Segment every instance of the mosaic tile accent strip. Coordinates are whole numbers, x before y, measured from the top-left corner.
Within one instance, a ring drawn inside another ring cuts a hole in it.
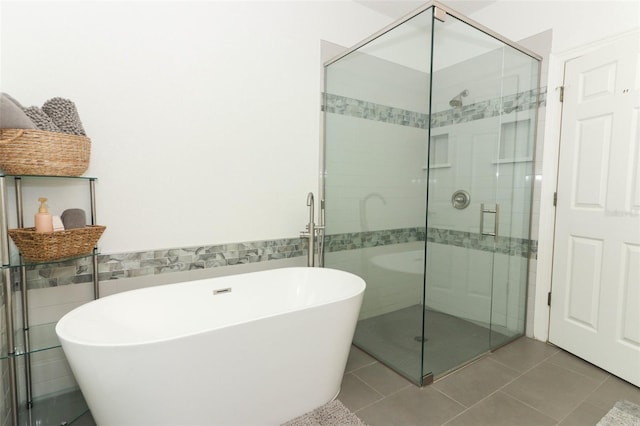
[[[333,252],[365,248],[393,244],[397,244],[425,240],[429,242],[478,250],[524,257],[537,258],[537,241],[519,238],[499,238],[494,250],[494,240],[475,233],[446,229],[428,228],[425,235],[425,227],[417,227],[388,230],[353,233],[348,233],[329,235],[325,236],[325,252]]]
[[[298,257],[306,255],[307,242],[299,238],[283,239],[214,245],[105,255],[98,255],[98,272],[100,281],[202,269]],[[29,289],[45,288],[71,284],[92,282],[92,257],[86,257],[55,263],[27,265],[27,281]],[[19,280],[18,267],[12,271],[12,282],[17,284]]]
[[[531,241],[527,239],[517,238],[511,238],[499,237],[494,250],[494,241],[492,237],[486,237],[476,233],[446,229],[428,228],[427,233],[427,241],[440,244],[452,245],[459,247],[510,255],[510,256],[531,257],[537,257],[537,241]]]
[[[342,96],[327,93],[325,97],[325,112],[332,113],[376,121],[399,125],[426,129],[428,125],[428,114],[424,113],[407,110]]]
[[[416,228],[406,228],[386,230],[326,235],[324,243],[326,252],[334,252],[388,245],[405,243],[425,240],[425,235],[424,228],[414,227]]]
[[[547,87],[540,88],[540,95],[538,100],[536,96],[537,92],[536,88],[531,90],[488,100],[464,106],[461,108],[454,108],[440,112],[434,113],[431,119],[431,124],[432,128],[440,127],[482,119],[494,117],[515,112],[520,112],[537,108],[546,105],[546,99]]]
[[[227,266],[303,256],[306,252],[306,241],[299,238],[293,238],[217,245],[152,251],[100,256],[98,262],[100,280],[114,279],[192,270]]]
[[[325,97],[325,111],[327,112],[387,123],[423,129],[427,129],[429,124],[434,128],[498,116],[504,114],[529,110],[546,105],[547,87],[542,87],[538,99],[536,89],[479,102],[458,108],[454,108],[432,114],[429,121],[429,114],[397,108],[333,94],[327,93]]]
[[[181,271],[212,268],[306,256],[307,250],[307,240],[298,238],[272,240],[147,251],[98,256],[98,272],[100,281],[162,274]],[[397,229],[327,235],[325,239],[325,252],[335,252],[420,241],[425,241],[485,251],[494,251],[492,240],[473,233],[443,229],[429,228],[426,232],[423,226]],[[27,283],[29,289],[34,289],[93,282],[93,266],[91,257],[84,257],[61,262],[32,265],[27,266]],[[535,258],[537,254],[537,240],[530,243],[525,239],[501,238],[494,252],[518,256]],[[15,267],[12,271],[12,281],[17,288],[19,280],[19,270]]]

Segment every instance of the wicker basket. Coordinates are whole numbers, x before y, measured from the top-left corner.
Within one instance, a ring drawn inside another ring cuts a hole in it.
[[[91,143],[89,138],[82,136],[68,134],[64,133],[25,129],[0,129],[0,167],[6,174],[15,175],[79,176],[87,170],[89,164]]]
[[[9,229],[9,234],[25,259],[34,262],[40,262],[58,260],[76,256],[85,255],[91,253],[105,229],[105,226],[92,225],[87,227],[67,230],[44,233],[36,233],[34,228],[29,228]]]

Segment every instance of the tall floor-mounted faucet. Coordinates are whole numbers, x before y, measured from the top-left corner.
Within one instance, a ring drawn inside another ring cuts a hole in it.
[[[309,207],[309,220],[307,225],[305,231],[301,232],[300,237],[308,239],[308,246],[307,267],[315,267],[316,243],[316,237],[320,237],[318,243],[323,242],[323,231],[324,227],[323,212],[321,211],[321,225],[316,225],[314,221],[314,215],[315,209],[314,196],[312,192],[308,192],[306,205]],[[322,255],[323,244],[319,248],[318,252]],[[322,258],[319,259],[320,266],[323,266]],[[321,204],[322,211],[324,206]]]
[[[314,212],[315,208],[314,203],[314,196],[312,192],[309,192],[307,196],[307,202],[306,204],[309,208],[309,221],[306,227],[306,232],[307,233],[303,232],[308,239],[308,249],[307,266],[311,267],[315,266],[315,232],[316,234],[314,219]]]

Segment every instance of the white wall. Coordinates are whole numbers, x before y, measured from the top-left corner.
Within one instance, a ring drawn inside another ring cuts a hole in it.
[[[634,0],[580,0],[576,1],[566,0],[498,0],[489,6],[469,15],[473,20],[512,40],[520,40],[549,29],[553,29],[552,53],[558,53],[624,32],[640,26],[640,4]]]
[[[74,100],[92,143],[92,159],[87,175],[98,177],[97,190],[98,222],[109,227],[100,242],[102,254],[293,237],[303,230],[307,215],[305,203],[307,191],[318,191],[321,60],[321,39],[327,39],[346,46],[353,45],[387,23],[389,19],[349,1],[273,2],[269,1],[145,2],[21,2],[1,1],[0,6],[0,90],[14,96],[24,105],[39,105],[55,95]],[[33,332],[92,298],[89,283],[30,291],[30,318]],[[47,196],[52,214],[74,206],[89,209],[87,183],[24,181],[25,225],[31,227],[39,196]],[[303,264],[303,257],[286,260],[100,283],[105,295],[137,287],[245,271]],[[70,388],[74,382],[59,349],[34,356],[34,396],[39,397]]]
[[[101,252],[108,253],[291,237],[296,237],[306,222],[306,192],[318,190],[320,42],[324,38],[349,47],[385,25],[389,19],[349,1],[271,2],[153,2],[1,2],[1,88],[26,105],[39,105],[55,95],[74,100],[92,142],[92,160],[87,175],[98,176],[97,193],[98,222],[109,227],[101,240]],[[38,196],[49,196],[53,213],[77,206],[78,198],[68,199],[63,187],[25,189],[26,226],[30,225]]]

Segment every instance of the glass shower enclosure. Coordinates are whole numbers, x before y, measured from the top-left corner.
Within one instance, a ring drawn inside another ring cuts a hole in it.
[[[539,85],[539,57],[434,1],[325,64],[323,182],[322,196],[325,201],[325,266],[352,272],[366,279],[367,287],[353,343],[420,386],[524,334],[525,327],[531,202],[534,176],[533,165]]]

